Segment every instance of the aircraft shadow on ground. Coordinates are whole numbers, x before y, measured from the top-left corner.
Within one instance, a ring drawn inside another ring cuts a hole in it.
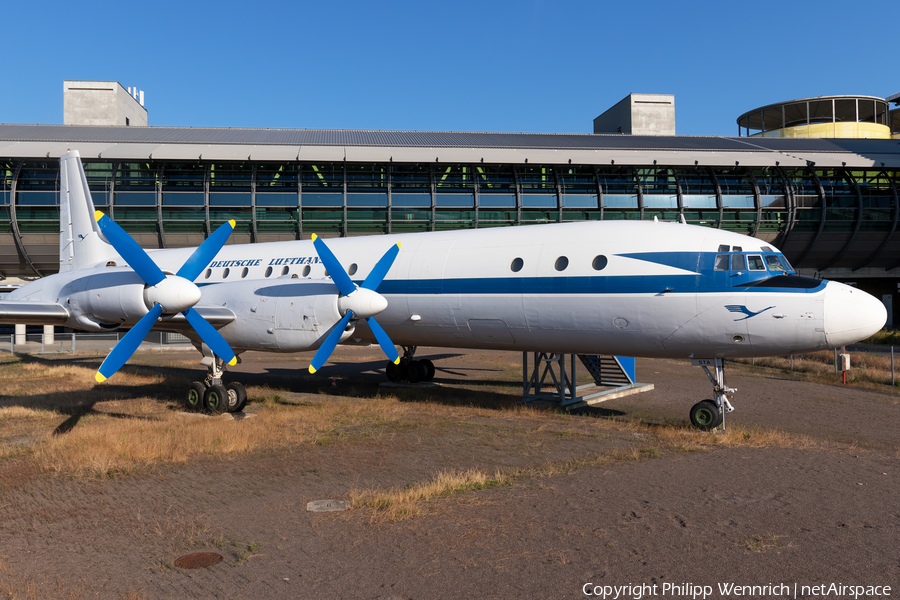
[[[315,374],[308,374],[305,362],[298,362],[296,368],[267,368],[262,372],[242,372],[239,367],[226,373],[226,381],[238,381],[247,386],[263,386],[298,393],[318,394],[365,399],[380,395],[392,395],[402,402],[433,402],[438,404],[498,409],[514,407],[521,402],[521,381],[495,378],[481,378],[490,372],[502,373],[500,368],[469,366],[441,367],[439,360],[463,356],[459,354],[421,356],[432,359],[436,365],[435,386],[386,387],[381,385],[385,380],[385,360],[358,362],[348,360],[326,365]],[[116,418],[153,420],[154,418],[95,409],[96,404],[107,401],[146,397],[179,403],[175,410],[180,410],[181,396],[190,381],[202,381],[207,376],[204,367],[191,368],[169,365],[151,365],[129,364],[121,368],[120,375],[146,376],[149,372],[160,379],[154,383],[142,385],[117,385],[114,379],[90,389],[74,392],[58,391],[21,396],[0,395],[0,407],[16,406],[57,411],[67,417],[54,430],[54,435],[66,434],[75,429],[82,418],[89,415],[104,415]],[[96,369],[104,357],[80,356],[47,358],[37,355],[18,355],[23,364],[36,364],[47,368],[71,365]],[[612,417],[626,415],[621,411],[590,407],[578,409],[577,414],[599,417]],[[472,389],[472,386],[487,388],[505,388],[508,392],[485,389]],[[537,409],[558,410],[553,405],[541,405]]]

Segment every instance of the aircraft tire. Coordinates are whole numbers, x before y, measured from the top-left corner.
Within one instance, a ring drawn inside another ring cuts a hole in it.
[[[246,405],[247,401],[247,394],[246,390],[242,384],[238,382],[230,382],[225,386],[228,396],[228,412],[233,413],[241,412]]]
[[[425,369],[426,373],[422,380],[426,382],[432,381],[435,375],[436,371],[433,362],[428,359],[422,359],[418,361]]]
[[[427,369],[420,361],[414,360],[408,363],[406,371],[407,379],[410,383],[418,383],[422,381],[427,374]]]
[[[194,381],[189,386],[184,398],[184,404],[187,411],[196,412],[202,410],[204,406],[204,398],[206,390],[206,386],[202,382]]]
[[[707,431],[717,427],[723,422],[723,416],[721,412],[711,400],[704,400],[696,404],[691,408],[690,415],[691,422],[696,428]]]
[[[385,370],[387,378],[392,382],[397,382],[401,380],[402,376],[402,364],[398,365],[391,362],[388,362]]]
[[[225,387],[221,385],[214,385],[207,388],[204,398],[204,405],[207,411],[212,414],[222,414],[227,410],[228,404],[228,393]]]

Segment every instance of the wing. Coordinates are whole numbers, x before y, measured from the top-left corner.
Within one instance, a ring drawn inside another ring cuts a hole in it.
[[[0,324],[23,324],[46,325],[63,325],[69,320],[69,314],[65,307],[55,302],[42,302],[36,301],[30,302],[0,301]]]

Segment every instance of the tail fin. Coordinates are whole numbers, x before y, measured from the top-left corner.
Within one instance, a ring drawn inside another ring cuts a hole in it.
[[[70,150],[60,157],[60,272],[83,268],[116,258],[118,255],[102,234],[94,217],[95,210],[86,178],[78,151]]]

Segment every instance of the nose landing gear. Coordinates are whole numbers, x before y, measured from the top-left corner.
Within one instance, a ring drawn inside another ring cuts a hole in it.
[[[737,392],[736,388],[727,387],[724,373],[725,359],[692,359],[692,365],[702,367],[714,388],[714,400],[704,400],[691,407],[690,416],[691,423],[696,427],[703,430],[713,430],[721,425],[723,433],[725,430],[724,415],[733,411],[734,409],[729,400],[728,395]],[[715,368],[715,377],[710,371],[710,367]]]

